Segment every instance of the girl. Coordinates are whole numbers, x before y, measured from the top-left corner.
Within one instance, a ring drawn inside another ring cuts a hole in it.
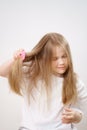
[[[56,33],[49,33],[42,37],[42,38],[37,45],[33,48],[31,52],[27,53],[26,54],[24,50],[18,50],[14,55],[13,59],[2,65],[1,64],[0,71],[0,75],[8,78],[9,83],[11,87],[12,91],[20,95],[24,96],[23,118],[22,119],[21,126],[18,130],[77,130],[75,126],[75,123],[79,123],[81,120],[83,115],[83,108],[80,108],[85,104],[87,104],[87,95],[86,88],[82,82],[76,74],[74,73],[72,60],[69,45],[65,38],[60,34]]]

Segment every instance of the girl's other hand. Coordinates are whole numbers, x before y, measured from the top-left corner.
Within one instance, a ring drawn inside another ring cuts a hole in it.
[[[64,123],[68,123],[66,124],[71,123],[76,123],[80,122],[80,121],[82,118],[82,113],[81,113],[77,110],[76,110],[69,108],[65,108],[62,114],[62,122]]]

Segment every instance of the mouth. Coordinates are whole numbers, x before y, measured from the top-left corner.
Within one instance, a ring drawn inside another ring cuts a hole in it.
[[[66,68],[64,67],[58,67],[56,68],[64,70]]]

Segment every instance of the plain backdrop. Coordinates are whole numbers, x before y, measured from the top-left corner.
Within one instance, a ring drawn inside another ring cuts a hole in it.
[[[74,66],[74,69],[79,75],[87,87],[87,59],[86,61],[87,53],[87,0],[6,0],[0,0],[0,64],[11,58],[12,58],[14,51],[18,49],[23,48],[27,51],[30,51],[37,43],[43,35],[49,32],[57,32],[63,34],[69,42],[72,54]],[[15,94],[10,91],[9,86],[7,79],[0,77],[0,130],[17,130],[20,124],[21,118],[21,111],[23,100],[23,98]],[[87,124],[86,126],[87,119],[84,119],[78,126],[79,130],[87,130]],[[87,108],[87,105],[86,107],[84,103],[84,107]]]

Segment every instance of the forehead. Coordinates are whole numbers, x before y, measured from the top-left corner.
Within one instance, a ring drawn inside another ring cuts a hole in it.
[[[56,46],[55,48],[54,46],[52,52],[53,56],[58,56],[66,54],[66,52],[64,48],[60,46]]]

